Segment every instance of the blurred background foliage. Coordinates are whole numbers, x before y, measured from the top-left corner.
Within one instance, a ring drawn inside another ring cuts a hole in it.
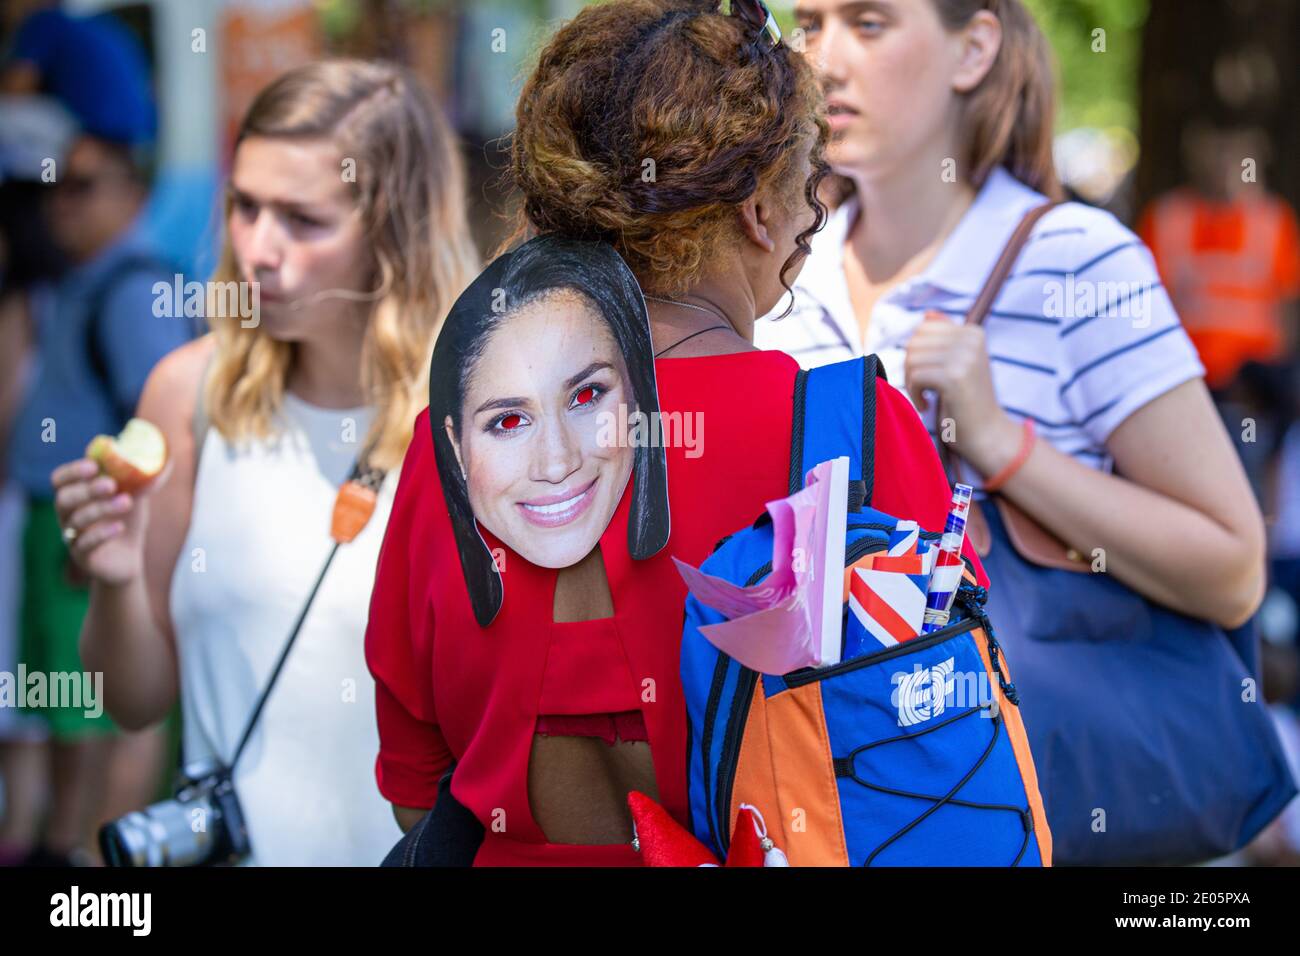
[[[1056,56],[1060,97],[1057,127],[1062,132],[1081,127],[1119,127],[1134,135],[1138,127],[1138,83],[1141,49],[1141,33],[1149,12],[1148,0],[1025,0],[1047,36]],[[1104,42],[1104,50],[1094,50],[1095,44]]]
[[[1025,0],[1048,37],[1056,55],[1062,96],[1057,129],[1065,131],[1083,126],[1101,128],[1118,127],[1135,134],[1137,127],[1137,88],[1142,29],[1149,12],[1149,0]],[[368,21],[404,21],[411,17],[451,14],[467,6],[501,9],[541,23],[570,15],[583,5],[583,0],[489,0],[468,5],[459,0],[316,0],[321,26],[328,43],[344,45]],[[771,4],[784,29],[793,29],[793,1],[777,0]],[[1094,49],[1099,42],[1105,45],[1103,50]],[[1100,39],[1093,33],[1102,30]]]
[[[461,131],[488,147],[512,125],[512,104],[536,50],[557,21],[571,16],[590,0],[355,0],[314,0],[326,45],[336,52],[391,56],[411,62],[422,59],[436,86],[452,97],[451,109]],[[1143,33],[1153,5],[1170,0],[1024,0],[1046,34],[1053,50],[1060,93],[1057,118],[1057,155],[1063,178],[1080,196],[1109,205],[1120,215],[1132,214],[1122,196],[1139,160],[1140,110]],[[428,64],[429,45],[419,52],[412,48],[413,29],[417,24],[439,22],[446,31],[479,37],[478,48],[461,44],[446,49],[450,63]],[[503,27],[509,36],[508,56],[489,56],[485,37],[491,24]],[[786,33],[794,29],[794,0],[768,0]]]
[[[1270,149],[1260,162],[1274,188],[1300,204],[1300,164],[1288,160],[1300,153],[1300,7],[1300,0],[1024,0],[1052,46],[1059,91],[1055,151],[1059,173],[1075,196],[1102,205],[1130,223],[1142,204],[1186,179],[1181,143],[1187,125],[1208,115],[1221,123],[1249,123],[1266,135]],[[188,58],[162,57],[156,64],[164,106],[169,108],[164,159],[224,163],[223,141],[207,131],[214,109],[228,128],[266,76],[245,76],[245,63],[286,67],[299,59],[326,54],[380,57],[407,63],[435,92],[465,143],[475,213],[486,243],[497,230],[503,148],[513,123],[516,97],[539,49],[558,22],[571,17],[593,0],[64,0],[82,9],[112,9],[136,29],[148,50],[171,49],[171,31],[187,32],[195,23],[210,25],[221,70],[206,72]],[[784,30],[792,36],[794,0],[768,0]],[[237,10],[243,19],[235,49],[220,52],[227,22]],[[205,169],[212,189],[219,180],[216,169]],[[190,182],[183,197],[199,194]]]

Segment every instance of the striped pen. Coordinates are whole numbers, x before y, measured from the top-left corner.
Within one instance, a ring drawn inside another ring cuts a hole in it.
[[[961,582],[964,569],[961,553],[973,490],[971,485],[957,483],[954,487],[951,508],[946,520],[945,526],[926,596],[926,608],[921,630],[922,634],[932,633],[947,625],[953,601]]]

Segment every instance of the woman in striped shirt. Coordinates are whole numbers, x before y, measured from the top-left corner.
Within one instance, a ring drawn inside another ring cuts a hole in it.
[[[1146,597],[1229,627],[1250,619],[1264,591],[1264,525],[1237,455],[1203,383],[1203,368],[1162,286],[1147,248],[1110,214],[1074,202],[1057,206],[1039,220],[982,327],[962,323],[1001,251],[1025,213],[1061,192],[1052,168],[1051,135],[1054,92],[1046,41],[1020,0],[798,0],[797,15],[809,55],[824,74],[832,136],[828,159],[852,189],[813,243],[813,252],[794,290],[794,313],[758,324],[757,345],[787,350],[806,367],[876,351],[893,383],[905,387],[930,427],[960,456],[959,475],[979,487],[996,485],[1007,498],[1082,555],[1105,554],[1107,572]]]

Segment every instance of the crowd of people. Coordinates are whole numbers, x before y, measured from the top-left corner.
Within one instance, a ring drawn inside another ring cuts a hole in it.
[[[717,543],[787,492],[792,395],[803,369],[877,355],[875,508],[942,529],[952,480],[971,484],[1005,537],[1013,512],[1086,564],[1096,558],[1127,593],[1229,632],[1259,622],[1263,691],[1294,774],[1300,771],[1296,634],[1300,626],[1300,433],[1294,388],[1300,230],[1287,202],[1242,173],[1241,157],[1267,154],[1258,132],[1210,119],[1187,133],[1189,186],[1156,200],[1131,229],[1106,211],[1066,198],[1053,167],[1054,86],[1049,45],[1021,0],[798,0],[799,50],[758,0],[613,0],[587,7],[548,38],[519,96],[508,175],[519,201],[515,232],[499,250],[476,250],[466,212],[466,175],[454,131],[420,81],[397,64],[334,58],[292,69],[260,92],[237,128],[225,186],[220,259],[197,316],[170,307],[175,267],[139,234],[157,122],[136,39],[111,19],[42,10],[16,26],[0,72],[5,104],[0,236],[0,672],[98,674],[101,706],[0,706],[0,864],[91,864],[115,853],[148,855],[129,815],[169,796],[177,765],[211,808],[233,786],[245,827],[243,864],[376,865],[435,807],[444,858],[483,865],[638,865],[626,794],[639,790],[688,822],[686,714],[677,669],[685,588],[671,558],[699,566]],[[586,411],[622,392],[705,422],[705,447],[623,459],[599,449]],[[136,416],[156,424],[167,441],[167,469],[144,491],[124,491],[83,449]],[[1280,864],[1300,860],[1300,809],[1293,803],[1233,860]],[[640,289],[634,308],[608,277],[562,241],[612,246]],[[341,486],[372,492],[359,532],[343,540],[330,528]],[[502,254],[535,236],[555,237],[563,275]],[[1035,210],[1014,268],[988,287],[999,254]],[[256,288],[256,315],[223,309],[219,288]],[[473,335],[434,347],[449,313],[472,316]],[[494,398],[487,384],[517,372],[538,394]],[[590,508],[560,539],[555,514]],[[529,548],[538,527],[562,556]],[[642,297],[650,341],[636,340]]]

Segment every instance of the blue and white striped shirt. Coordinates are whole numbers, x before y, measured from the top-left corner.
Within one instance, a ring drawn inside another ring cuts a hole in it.
[[[1042,438],[1088,466],[1110,471],[1113,462],[1104,445],[1111,432],[1134,411],[1180,384],[1205,372],[1159,279],[1151,254],[1138,238],[1110,213],[1079,203],[1065,203],[1040,218],[984,323],[994,386],[1000,404],[1013,419],[1032,418]],[[906,343],[928,309],[964,319],[1011,234],[1027,212],[1047,199],[997,167],[927,269],[883,295],[871,312],[865,351],[878,354],[892,385],[902,388]],[[844,244],[858,208],[852,199],[838,208],[812,243],[812,253],[794,287],[794,311],[784,319],[760,319],[755,336],[758,348],[785,350],[806,368],[865,354],[844,273]],[[961,478],[979,488],[979,475],[963,464]],[[922,418],[935,434],[933,407]],[[779,315],[789,302],[786,298],[771,315]]]

